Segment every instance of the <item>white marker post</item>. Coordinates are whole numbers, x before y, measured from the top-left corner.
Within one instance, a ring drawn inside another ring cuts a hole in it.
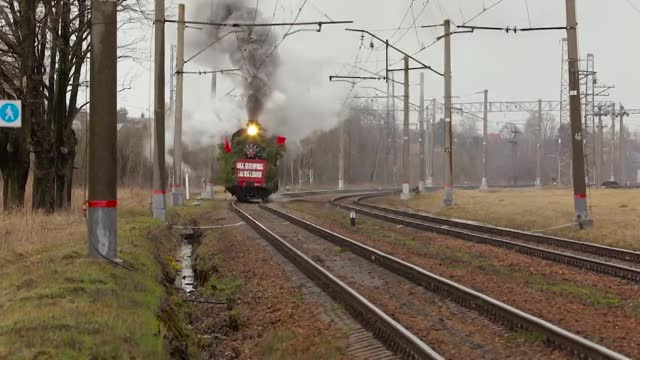
[[[188,200],[190,199],[189,188],[189,179],[190,169],[186,169],[185,172],[185,182],[186,196],[186,200]]]
[[[7,128],[20,128],[22,123],[22,105],[20,100],[0,100],[0,127]]]

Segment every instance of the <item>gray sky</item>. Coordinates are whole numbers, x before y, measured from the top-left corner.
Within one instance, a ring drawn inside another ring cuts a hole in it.
[[[459,101],[475,101],[483,99],[474,92],[489,89],[490,100],[559,100],[560,85],[561,40],[566,31],[544,31],[513,34],[494,31],[476,31],[472,34],[455,35],[452,39],[453,92]],[[283,63],[277,80],[288,86],[275,95],[271,111],[295,107],[305,109],[316,105],[318,109],[306,111],[310,121],[302,131],[296,126],[295,136],[303,135],[315,128],[324,128],[335,124],[341,104],[349,89],[349,84],[328,82],[328,74],[349,73],[360,47],[360,34],[344,31],[345,25],[324,26],[322,33],[301,32],[286,38],[279,49]],[[638,108],[640,103],[640,29],[639,0],[577,0],[577,8],[580,56],[593,53],[600,83],[617,86],[606,99],[621,102],[627,107]],[[413,24],[409,0],[308,0],[298,21],[327,20],[326,15],[335,20],[354,20],[348,27],[372,30],[382,38],[388,38],[400,48],[411,54],[430,44],[441,32],[441,28],[404,30]],[[561,26],[565,24],[564,0],[505,0],[471,22],[470,25],[493,26]],[[201,121],[200,133],[213,124],[214,120],[241,121],[244,109],[235,99],[225,98],[220,102],[209,102],[210,76],[186,76],[184,102],[191,121]],[[412,5],[416,25],[438,24],[447,18],[460,25],[497,0],[428,0],[415,0]],[[147,113],[150,102],[150,64],[125,63],[120,68],[120,74],[133,76],[132,89],[119,94],[119,106],[126,106],[132,114]],[[275,21],[292,21],[303,0],[259,0],[259,9],[268,20],[272,17],[276,2]],[[385,68],[385,54],[378,41],[374,41],[376,48],[369,48],[371,37],[366,37],[357,59],[361,68],[372,71],[379,71]],[[439,42],[415,56],[441,72],[443,64],[443,43]],[[426,72],[425,98],[442,98],[442,77]],[[239,84],[236,78],[224,77],[219,80],[218,95],[223,94]],[[166,46],[174,43],[176,26],[168,23]],[[385,82],[379,81],[357,85],[386,88]],[[410,93],[413,103],[418,100],[418,88],[413,86]],[[190,64],[185,69],[206,70],[208,66]],[[376,91],[356,88],[356,94],[367,95]],[[180,2],[188,4],[204,1],[210,5],[214,0],[188,0]],[[177,1],[168,1],[173,19]],[[411,82],[417,84],[419,72],[411,72]],[[218,67],[228,67],[228,61],[219,59]],[[187,29],[187,37],[194,37],[195,29]],[[276,30],[281,37],[285,29],[279,26]],[[150,49],[148,36],[143,50]],[[247,4],[255,5],[257,0],[246,0]],[[391,53],[391,58],[401,58],[397,53]],[[227,116],[233,105],[237,109]],[[402,31],[394,31],[401,23]],[[149,36],[150,27],[143,30]]]

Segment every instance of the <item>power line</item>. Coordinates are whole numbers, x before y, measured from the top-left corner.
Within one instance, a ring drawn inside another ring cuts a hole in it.
[[[505,0],[498,0],[497,2],[484,9],[471,18],[467,21],[462,24],[465,25],[466,25],[480,16],[489,10],[503,2]]]
[[[525,0],[526,11],[529,25],[530,29],[532,27],[530,14],[529,9],[528,0]]]
[[[640,13],[640,9],[634,5],[631,1],[632,0],[626,0],[626,1],[630,6],[632,8],[638,13]]]

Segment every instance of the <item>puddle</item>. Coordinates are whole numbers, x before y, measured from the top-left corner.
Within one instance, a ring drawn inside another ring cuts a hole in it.
[[[192,244],[185,240],[184,240],[179,250],[178,262],[181,269],[177,272],[176,283],[177,287],[181,288],[184,292],[188,293],[194,290],[194,274],[192,264]]]

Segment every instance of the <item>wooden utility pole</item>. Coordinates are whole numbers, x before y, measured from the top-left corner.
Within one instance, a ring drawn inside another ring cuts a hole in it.
[[[579,78],[578,50],[577,39],[577,26],[575,0],[566,0],[567,33],[568,53],[569,81],[569,101],[572,144],[572,166],[574,198],[575,220],[582,227],[593,224],[588,212],[585,178],[584,155],[584,137],[581,119],[581,108]]]
[[[91,55],[90,104],[91,124],[89,130],[89,175],[87,228],[88,232],[88,252],[91,257],[103,257],[113,260],[117,258],[117,130],[117,7],[116,1],[107,1],[93,0],[91,12]]]
[[[537,148],[536,152],[537,154],[536,163],[536,175],[535,188],[542,188],[541,175],[542,149],[543,137],[543,130],[542,107],[542,100],[538,99],[538,109],[537,113],[538,119],[538,128],[539,132],[537,138]]]
[[[409,60],[408,56],[404,56],[404,86],[403,133],[402,171],[401,175],[402,187],[401,199],[406,200],[410,198],[410,171],[409,162],[410,156],[409,133]]]
[[[166,217],[166,210],[167,176],[165,161],[165,66],[164,42],[165,38],[164,26],[165,22],[164,0],[155,0],[155,41],[154,45],[155,49],[154,104],[154,127],[152,192],[152,215],[156,218],[164,222]]]
[[[425,121],[424,112],[424,74],[420,72],[420,100],[418,118],[418,131],[419,153],[419,173],[418,186],[420,192],[424,191],[426,174],[426,161],[425,157],[426,145],[425,146],[426,137],[424,119]]]
[[[450,19],[444,20],[444,125],[445,129],[444,142],[444,149],[445,153],[444,160],[444,188],[443,201],[445,206],[453,206],[453,199],[452,153],[452,107],[451,64],[450,24]]]
[[[487,174],[487,151],[488,145],[487,147],[488,138],[487,128],[488,116],[488,91],[487,89],[482,93],[484,94],[483,131],[483,158],[482,177],[482,181],[480,189],[484,190],[488,189]]]
[[[173,146],[174,168],[174,177],[171,191],[172,193],[172,202],[174,206],[178,206],[183,205],[182,172],[182,131],[183,77],[184,55],[185,8],[185,4],[179,4],[178,9],[177,39],[176,56],[176,87],[175,110],[174,141]]]

